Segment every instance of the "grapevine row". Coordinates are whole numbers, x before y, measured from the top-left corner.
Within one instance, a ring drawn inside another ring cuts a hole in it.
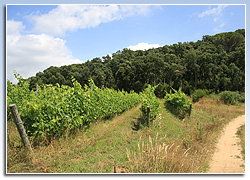
[[[37,91],[29,91],[29,82],[22,79],[19,75],[15,75],[20,82],[16,85],[12,85],[8,80],[7,85],[7,105],[14,103],[16,104],[21,118],[23,122],[28,135],[37,138],[46,137],[46,140],[56,136],[60,136],[66,131],[81,127],[88,128],[92,122],[101,119],[109,119],[137,105],[141,102],[142,106],[141,110],[144,117],[145,113],[144,107],[151,106],[151,118],[154,119],[158,113],[159,105],[158,101],[153,92],[155,88],[149,87],[145,89],[143,93],[138,94],[132,91],[129,94],[128,92],[105,88],[98,88],[92,80],[89,80],[89,84],[83,87],[73,78],[73,87],[57,84],[56,86],[50,85],[46,85],[38,86]],[[11,119],[11,114],[8,108],[8,119]]]

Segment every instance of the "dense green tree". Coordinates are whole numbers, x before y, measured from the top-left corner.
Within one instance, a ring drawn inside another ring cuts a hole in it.
[[[212,36],[208,35],[204,35],[201,40],[194,42],[181,42],[171,45],[167,45],[157,48],[133,51],[126,48],[110,55],[106,55],[101,58],[98,57],[81,64],[75,64],[59,67],[49,67],[42,72],[38,72],[35,76],[29,78],[30,82],[30,89],[34,90],[37,84],[56,84],[56,83],[73,86],[71,79],[74,77],[83,87],[91,77],[99,88],[103,86],[116,89],[123,89],[127,91],[133,90],[140,93],[149,84],[154,86],[160,84],[157,92],[160,96],[163,90],[169,91],[170,88],[178,89],[181,88],[184,92],[189,94],[196,89],[209,89],[216,92],[228,90],[229,91],[245,91],[245,29],[240,29],[233,32],[220,33]]]

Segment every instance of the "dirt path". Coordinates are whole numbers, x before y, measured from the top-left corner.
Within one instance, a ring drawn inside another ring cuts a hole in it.
[[[245,115],[244,115],[237,118],[228,124],[225,128],[222,134],[217,143],[215,152],[210,163],[210,168],[208,172],[209,173],[245,173],[245,168],[241,166],[246,164],[245,162],[242,158],[240,145],[238,145],[239,140],[236,136],[237,128],[244,124],[245,122]]]

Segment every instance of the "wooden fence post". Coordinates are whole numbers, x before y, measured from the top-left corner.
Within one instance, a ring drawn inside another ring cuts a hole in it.
[[[189,118],[191,116],[192,104],[190,104],[189,114]]]
[[[149,128],[150,126],[150,106],[147,106],[147,122]]]
[[[24,146],[28,147],[31,152],[33,153],[33,152],[31,148],[30,143],[27,137],[27,134],[26,133],[20,117],[18,113],[18,111],[16,105],[17,104],[13,104],[9,105],[9,106],[11,110],[12,115],[14,119],[16,125],[21,138],[24,145]]]

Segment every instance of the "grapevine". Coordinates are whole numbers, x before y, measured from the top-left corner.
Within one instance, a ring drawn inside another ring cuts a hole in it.
[[[100,119],[109,119],[139,104],[140,100],[140,95],[134,92],[128,92],[105,88],[100,89],[95,85],[93,80],[89,79],[89,84],[83,88],[75,79],[72,79],[73,87],[68,87],[70,86],[56,84],[56,86],[50,85],[46,85],[38,86],[38,95],[36,98],[36,91],[29,91],[29,82],[22,79],[22,78],[18,73],[17,76],[20,82],[16,85],[12,85],[9,80],[7,83],[7,105],[14,103],[16,104],[21,118],[23,122],[28,135],[36,138],[45,137],[50,140],[52,137],[61,136],[67,130],[71,130],[82,127],[87,128],[94,121]],[[8,120],[12,117],[8,108]],[[91,87],[92,84],[93,90]]]

